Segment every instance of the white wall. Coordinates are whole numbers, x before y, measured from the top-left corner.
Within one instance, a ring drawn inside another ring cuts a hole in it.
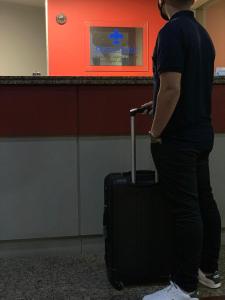
[[[32,73],[36,71],[41,72],[42,75],[47,75],[47,66],[46,43],[45,14],[45,7],[30,6],[22,4],[8,3],[4,1],[0,0],[0,35],[1,39],[0,46],[0,76],[27,76],[32,75]]]
[[[90,137],[83,137],[79,139],[79,170],[80,190],[79,194],[80,206],[80,235],[85,235],[102,234],[102,219],[104,198],[103,183],[105,175],[114,172],[127,171],[131,169],[130,146],[130,137],[98,137],[94,138]],[[216,134],[214,148],[211,154],[210,159],[211,182],[215,199],[218,205],[221,215],[223,228],[225,228],[225,187],[224,183],[225,173],[225,159],[224,155],[225,151],[225,134]],[[138,136],[137,141],[137,169],[152,169],[154,167],[150,153],[150,146],[148,136]]]
[[[111,172],[126,171],[130,169],[130,139],[127,135],[119,137],[91,137],[71,138],[34,138],[0,139],[0,241],[7,240],[42,238],[50,238],[93,235],[101,235],[103,231],[102,222],[104,203],[104,177]],[[225,134],[216,135],[215,146],[210,159],[211,175],[213,189],[222,217],[223,226],[225,229],[225,187],[224,183],[225,173]],[[150,152],[149,138],[145,136],[137,136],[137,169],[153,169],[153,164]]]
[[[79,235],[78,195],[77,160],[77,138],[15,138],[5,139],[1,138],[0,143],[0,240],[30,239],[39,238],[75,236]]]
[[[214,148],[211,154],[210,161],[211,183],[213,189],[214,197],[218,205],[220,212],[222,220],[222,226],[225,230],[225,186],[224,182],[225,176],[225,154],[224,156],[225,150],[225,134],[216,134]],[[224,242],[225,240],[225,234],[224,236]]]

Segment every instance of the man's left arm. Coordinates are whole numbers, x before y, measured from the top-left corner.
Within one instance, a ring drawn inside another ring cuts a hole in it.
[[[175,72],[165,72],[160,75],[160,89],[157,98],[157,102],[155,115],[153,121],[152,127],[149,133],[154,137],[160,137],[162,133],[169,121],[175,109],[177,104],[180,97],[181,85],[181,78],[182,74]]]
[[[157,71],[160,77],[160,85],[159,92],[157,97],[156,108],[153,122],[152,127],[150,133],[153,137],[160,137],[168,123],[175,109],[180,97],[181,91],[181,78],[184,71],[185,54],[185,50],[183,40],[183,32],[176,22],[169,22],[160,32],[158,36],[157,59]]]

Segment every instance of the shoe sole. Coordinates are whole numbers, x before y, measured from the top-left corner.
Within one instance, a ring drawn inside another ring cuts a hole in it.
[[[206,278],[202,279],[199,279],[199,282],[203,285],[207,287],[212,289],[216,289],[220,288],[222,284],[221,283],[215,284],[212,283],[211,280],[209,280]]]

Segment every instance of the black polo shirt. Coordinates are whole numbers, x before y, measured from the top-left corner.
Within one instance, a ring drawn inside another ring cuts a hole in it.
[[[196,143],[203,146],[212,143],[213,139],[213,131],[211,123],[211,100],[214,70],[215,50],[211,39],[207,31],[195,20],[193,11],[180,11],[174,15],[167,24],[163,27],[159,33],[153,55],[154,88],[153,107],[153,112],[155,112],[157,97],[160,85],[160,74],[164,72],[178,72],[182,74],[181,85],[181,95],[175,110],[168,124],[162,134],[162,139],[170,139],[182,140],[191,143]]]

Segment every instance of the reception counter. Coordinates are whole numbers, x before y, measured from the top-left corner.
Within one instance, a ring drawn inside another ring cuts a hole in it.
[[[6,240],[79,236],[102,235],[102,218],[104,203],[104,192],[103,187],[104,177],[110,172],[126,171],[130,169],[130,131],[129,108],[137,107],[152,98],[152,78],[140,77],[0,77],[0,208],[0,240]],[[224,202],[225,188],[224,184],[225,172],[225,78],[215,78],[214,83],[212,107],[213,111],[212,117],[216,134],[214,150],[211,157],[211,174],[215,197],[219,205],[225,228],[225,206]],[[153,163],[149,153],[149,140],[147,134],[150,127],[151,119],[147,116],[142,116],[137,119],[138,146],[137,151],[137,164],[139,169],[148,169],[153,167]]]

